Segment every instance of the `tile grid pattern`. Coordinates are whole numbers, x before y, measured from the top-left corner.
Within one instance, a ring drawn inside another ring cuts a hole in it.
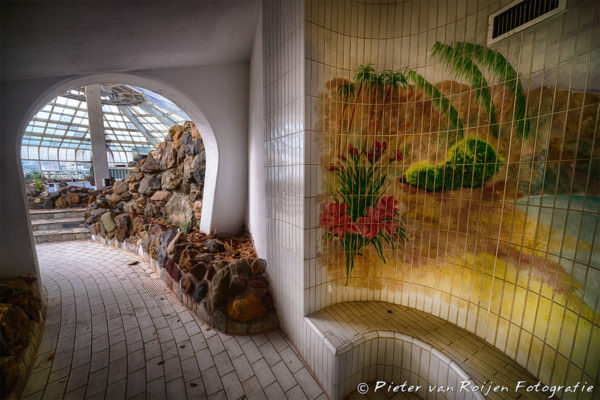
[[[319,162],[319,144],[315,134],[319,131],[319,96],[327,81],[334,77],[353,78],[355,66],[373,62],[378,71],[409,65],[435,83],[449,77],[440,63],[434,63],[429,56],[432,45],[438,40],[447,43],[453,40],[467,41],[485,45],[488,15],[509,4],[511,0],[497,1],[482,0],[453,2],[430,0],[385,2],[339,1],[334,0],[318,1],[306,0],[305,22],[306,42],[305,59],[306,67],[307,135],[306,152],[313,157],[306,168],[305,221],[305,239],[303,249],[305,255],[304,290],[305,313],[310,313],[341,301],[382,300],[410,306],[444,318],[487,340],[545,382],[559,384],[599,380],[598,359],[589,355],[597,352],[600,335],[599,323],[581,312],[581,306],[576,302],[561,303],[554,294],[537,293],[530,273],[520,282],[513,282],[506,276],[497,280],[489,291],[472,301],[467,300],[464,293],[476,292],[473,286],[461,289],[451,284],[441,289],[421,279],[418,271],[408,264],[405,269],[396,268],[399,279],[381,274],[374,268],[364,268],[365,276],[361,276],[362,283],[346,287],[343,280],[329,277],[323,263],[318,220],[323,177]],[[567,12],[494,45],[493,49],[505,54],[515,66],[526,88],[542,85],[573,90],[592,90],[598,81],[598,41],[591,39],[598,34],[599,9],[596,2],[575,0],[567,6]],[[575,258],[562,251],[544,254],[546,259],[574,260],[570,274],[573,281],[579,276],[588,292],[600,274],[593,256],[582,241]],[[511,245],[524,255],[535,251],[521,238],[511,240]],[[441,260],[456,270],[455,277],[463,276],[468,269],[460,260]],[[326,361],[311,349],[306,356],[317,372]],[[545,207],[545,212],[553,213],[555,222],[562,217],[557,203]],[[548,120],[560,121],[560,113],[553,112],[533,123],[539,125]],[[469,233],[468,239],[475,242],[486,240],[485,233]],[[535,218],[541,208],[529,203],[528,215]],[[522,303],[539,294],[539,300],[525,310]],[[590,157],[583,157],[577,164],[592,166]],[[532,161],[520,160],[511,164],[517,169]],[[510,234],[516,237],[522,234],[515,227]],[[560,327],[553,332],[547,320]],[[457,234],[440,230],[439,236]],[[311,343],[310,332],[305,334],[306,342]],[[474,218],[485,218],[481,210]],[[595,308],[600,304],[596,295]]]
[[[43,284],[48,296],[48,308],[44,335],[33,370],[23,394],[24,399],[82,398],[105,399],[183,398],[238,399],[244,396],[249,399],[307,399],[324,398],[322,391],[285,337],[277,331],[251,336],[228,336],[215,331],[195,318],[191,312],[178,301],[161,280],[151,274],[149,266],[129,252],[85,241],[43,244],[37,247]]]
[[[305,159],[308,155],[305,145],[304,51],[304,1],[267,1],[262,3],[262,32],[264,61],[265,139],[264,145],[265,161],[265,188],[268,274],[270,279],[281,328],[302,351],[303,338],[301,334],[304,314],[303,292],[304,274],[304,211],[306,171]]]
[[[512,393],[488,393],[487,399],[518,398],[545,399],[545,395],[541,393],[514,393],[518,381],[526,381],[533,386],[538,380],[500,351],[476,336],[442,319],[419,310],[384,302],[360,302],[338,303],[320,310],[307,317],[308,322],[318,334],[323,343],[330,371],[324,385],[332,394],[332,398],[342,398],[362,382],[372,382],[378,380],[393,381],[400,384],[405,381],[427,387],[431,385],[460,388],[462,381],[470,380],[476,385],[497,385],[509,387]],[[480,398],[478,392],[465,391],[460,395],[466,398]],[[417,394],[426,395],[426,388]]]

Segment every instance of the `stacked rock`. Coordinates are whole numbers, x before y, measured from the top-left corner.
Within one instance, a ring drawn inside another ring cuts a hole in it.
[[[198,223],[202,204],[205,164],[205,153],[200,134],[192,122],[187,122],[183,125],[176,125],[171,128],[165,140],[157,145],[156,149],[150,152],[147,157],[134,167],[123,181],[118,181],[108,190],[100,191],[90,199],[86,220],[91,232],[109,238],[116,237],[121,241],[128,237],[131,220],[140,214],[148,218],[159,218],[166,215],[169,223],[180,226],[186,230],[192,228]],[[123,214],[129,215],[129,219],[119,216]]]
[[[33,183],[28,183],[26,186],[26,192],[30,210],[31,209],[52,209],[57,208],[80,207],[84,206],[88,203],[89,199],[95,192],[94,190],[75,186],[68,186],[68,183],[61,183],[66,186],[53,193],[35,188]]]
[[[24,387],[30,370],[34,362],[36,351],[42,336],[43,325],[42,306],[42,300],[39,293],[31,284],[36,280],[28,275],[7,280],[0,280],[0,398],[18,398]]]
[[[195,234],[196,240],[191,241],[186,233],[196,228],[200,218],[205,166],[205,153],[200,136],[193,123],[187,122],[182,126],[176,125],[171,128],[165,141],[158,144],[143,162],[133,168],[125,180],[117,182],[110,189],[100,192],[90,200],[85,222],[93,235],[106,239],[129,242],[149,256],[162,278],[184,303],[210,325],[226,333],[237,334],[257,333],[277,327],[277,318],[265,271],[265,260],[241,258],[234,261],[225,259],[225,245],[218,239]]]
[[[278,324],[272,296],[269,289],[269,284],[265,274],[266,260],[242,258],[232,261],[218,256],[225,250],[223,242],[212,237],[200,243],[190,242],[182,231],[170,230],[159,224],[155,224],[149,229],[147,239],[141,244],[147,246],[146,251],[157,263],[161,273],[161,277],[186,305],[193,310],[208,324],[221,331],[230,334],[252,334],[275,328]]]

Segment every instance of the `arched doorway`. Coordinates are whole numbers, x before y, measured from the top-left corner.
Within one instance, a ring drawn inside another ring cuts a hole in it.
[[[28,212],[25,203],[24,176],[20,160],[22,138],[27,126],[35,114],[54,98],[72,88],[109,82],[117,82],[143,88],[159,94],[177,104],[191,119],[202,133],[203,143],[207,153],[204,189],[202,199],[203,203],[202,214],[199,227],[202,231],[209,232],[213,230],[213,208],[219,163],[219,151],[216,138],[211,125],[196,103],[176,88],[160,80],[131,74],[103,74],[86,77],[81,77],[64,80],[53,84],[44,89],[34,88],[28,99],[26,95],[18,102],[12,104],[14,110],[22,110],[22,113],[16,112],[12,120],[12,126],[18,125],[12,148],[14,153],[7,151],[3,161],[3,170],[17,172],[8,178],[7,187],[14,187],[2,196],[3,219],[2,228],[2,262],[3,266],[2,277],[8,277],[29,274],[38,277],[39,273]],[[21,190],[14,190],[19,186]]]

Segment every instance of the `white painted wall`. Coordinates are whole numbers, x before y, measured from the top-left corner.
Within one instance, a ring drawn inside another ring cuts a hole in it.
[[[35,113],[52,98],[70,88],[88,84],[112,82],[137,85],[159,93],[178,104],[198,125],[203,137],[207,153],[207,164],[201,229],[219,234],[238,233],[244,224],[247,198],[248,142],[248,88],[249,62],[239,62],[216,66],[159,69],[129,73],[109,73],[83,77],[57,77],[8,81],[1,82],[0,127],[0,168],[3,186],[0,191],[0,279],[28,273],[39,276],[37,262],[25,200],[25,191],[20,158],[21,137],[28,122]]]
[[[263,258],[267,255],[265,185],[265,170],[264,147],[265,134],[264,85],[262,25],[262,17],[259,15],[252,51],[250,65],[249,100],[248,164],[248,193],[247,226],[253,238],[258,256]]]

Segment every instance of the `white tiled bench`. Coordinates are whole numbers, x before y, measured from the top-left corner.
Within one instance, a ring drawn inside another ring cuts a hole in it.
[[[541,393],[526,392],[521,388],[518,393],[514,390],[518,381],[525,381],[533,385],[539,381],[513,360],[480,338],[453,324],[427,313],[402,306],[384,302],[367,301],[339,303],[325,308],[304,318],[313,339],[309,346],[308,359],[331,399],[341,399],[354,391],[359,383],[367,382],[372,393],[376,381],[392,382],[396,385],[418,385],[423,387],[416,392],[422,399],[546,399]],[[485,396],[473,387],[483,385],[484,394],[490,384],[509,387],[510,392],[489,393]],[[455,388],[445,393],[429,392],[430,385]],[[467,385],[467,389],[460,391],[461,385]],[[388,390],[386,386],[380,390]]]

